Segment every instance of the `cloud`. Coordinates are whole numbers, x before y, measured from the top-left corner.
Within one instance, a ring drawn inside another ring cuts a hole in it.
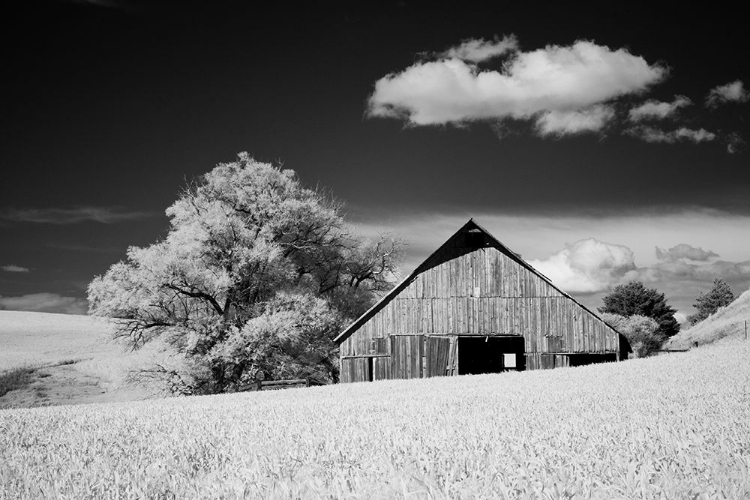
[[[695,143],[713,141],[717,135],[702,128],[698,130],[690,129],[684,127],[670,131],[665,131],[651,126],[639,125],[625,130],[623,133],[650,143],[663,143],[672,144],[682,141],[689,141]]]
[[[730,154],[734,154],[742,151],[745,149],[746,143],[738,133],[730,133],[725,137],[725,141],[727,145],[727,152]]]
[[[72,297],[68,297],[53,293],[37,293],[14,297],[6,297],[0,296],[0,310],[32,311],[39,312],[46,312],[70,314],[86,314],[88,309],[88,302],[84,299]]]
[[[455,124],[482,120],[533,119],[539,114],[554,112],[563,113],[580,112],[624,95],[640,93],[666,77],[667,69],[656,64],[650,65],[641,57],[632,55],[625,49],[612,50],[588,41],[578,41],[570,46],[550,46],[530,52],[513,51],[501,70],[483,70],[477,65],[455,57],[417,63],[401,72],[387,75],[376,82],[374,92],[369,98],[367,116],[373,117],[406,119],[413,126]],[[481,58],[479,48],[485,48],[484,54],[502,50],[511,51],[507,37],[503,46],[481,41],[467,41],[445,53],[464,54],[468,57]]]
[[[741,103],[750,100],[750,93],[744,89],[743,81],[737,80],[736,81],[723,85],[718,86],[710,90],[706,98],[706,106],[710,108],[714,108],[724,103],[735,102]]]
[[[530,260],[530,264],[563,290],[570,293],[591,293],[605,291],[636,269],[633,252],[626,246],[607,243],[591,238],[581,240],[542,260]]]
[[[628,116],[630,121],[637,122],[650,119],[664,119],[673,116],[680,108],[692,105],[692,101],[686,97],[678,95],[673,102],[670,103],[653,100],[649,100],[642,104],[629,110]]]
[[[41,209],[37,208],[19,209],[10,209],[0,215],[0,220],[15,222],[27,222],[65,225],[91,221],[101,223],[108,224],[151,217],[152,213],[140,211],[127,211],[117,207],[79,207],[77,208],[51,208]]]
[[[597,132],[604,128],[615,116],[615,111],[611,106],[601,105],[595,105],[585,109],[574,111],[550,111],[544,114],[537,120],[536,124],[538,133],[542,136],[554,135],[559,137],[561,136],[577,134],[585,132]]]
[[[673,316],[679,325],[683,328],[685,328],[685,325],[688,324],[688,316],[685,314],[680,312],[676,312]]]
[[[698,294],[709,289],[714,278],[719,277],[725,279],[736,292],[746,290],[750,285],[750,261],[733,262],[722,260],[712,260],[719,256],[714,252],[681,243],[667,250],[656,249],[658,261],[650,266],[636,267],[634,260],[634,252],[627,246],[602,242],[591,238],[576,242],[542,260],[530,260],[531,265],[552,280],[555,284],[568,293],[584,295],[583,299],[592,307],[597,307],[601,298],[615,286],[633,280],[640,281],[650,288],[654,288],[665,295],[670,303],[682,311],[683,315],[689,314],[693,303]]]
[[[19,266],[11,264],[12,265],[5,265],[1,267],[0,268],[4,271],[8,272],[21,273],[26,273],[31,272],[29,268]]]
[[[698,130],[690,129],[683,127],[673,132],[673,135],[678,139],[685,139],[697,143],[714,140],[717,135],[702,128]]]
[[[659,261],[675,261],[681,259],[687,259],[695,261],[706,261],[719,256],[719,255],[712,251],[694,247],[687,244],[681,243],[666,250],[664,250],[658,247],[655,248],[656,256]]]
[[[530,130],[539,137],[561,137],[586,133],[600,134],[604,131],[631,136],[650,143],[672,144],[685,143],[701,144],[719,139],[727,145],[727,152],[733,154],[743,150],[744,141],[735,134],[695,127],[679,126],[671,130],[664,130],[641,122],[678,118],[679,110],[694,104],[691,99],[678,93],[670,103],[649,99],[624,112],[621,97],[643,94],[668,76],[667,66],[657,63],[649,64],[645,59],[622,48],[614,50],[591,41],[580,40],[570,45],[550,45],[533,51],[521,51],[516,36],[511,35],[489,41],[484,39],[469,39],[442,52],[423,53],[420,60],[408,68],[386,75],[375,82],[373,91],[368,100],[366,116],[370,118],[391,118],[403,120],[411,127],[452,125],[460,128],[475,122],[487,122],[500,140],[516,133],[509,125],[522,123],[521,130]],[[750,98],[741,80],[711,90],[706,100],[708,107],[731,101],[744,102]],[[490,67],[482,63],[502,56],[502,68]]]
[[[516,51],[518,48],[518,42],[514,34],[503,38],[502,40],[486,41],[482,39],[470,39],[463,42],[459,45],[451,48],[437,55],[443,58],[453,58],[476,63]]]

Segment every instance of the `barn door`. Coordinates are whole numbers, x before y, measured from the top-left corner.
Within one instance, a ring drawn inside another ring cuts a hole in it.
[[[423,335],[406,335],[404,336],[391,336],[391,378],[396,379],[422,378]]]
[[[426,377],[444,376],[448,375],[448,368],[450,345],[450,339],[445,337],[427,337],[426,342]]]
[[[374,381],[383,380],[387,380],[391,378],[390,370],[391,366],[389,357],[373,357],[372,360],[373,364],[372,375],[373,375],[372,380]]]
[[[357,358],[346,358],[341,360],[340,380],[344,383],[372,381],[372,375],[371,358],[359,357]]]

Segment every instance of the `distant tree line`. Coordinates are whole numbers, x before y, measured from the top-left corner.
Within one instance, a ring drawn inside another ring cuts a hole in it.
[[[680,326],[674,316],[676,310],[667,304],[664,294],[654,289],[646,288],[641,282],[632,281],[628,283],[616,286],[610,293],[603,298],[604,305],[598,309],[604,320],[613,326],[629,340],[634,353],[638,357],[646,356],[660,348],[666,340],[680,332]],[[705,293],[700,293],[694,305],[698,312],[687,318],[693,325],[715,313],[719,308],[728,306],[735,298],[725,280],[715,278],[711,290]]]

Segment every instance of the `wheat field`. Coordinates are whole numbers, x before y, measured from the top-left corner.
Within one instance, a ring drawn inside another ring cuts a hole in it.
[[[612,364],[534,372],[343,385],[282,391],[0,411],[0,498],[457,498],[749,498],[750,489],[750,343],[729,341],[683,353]]]

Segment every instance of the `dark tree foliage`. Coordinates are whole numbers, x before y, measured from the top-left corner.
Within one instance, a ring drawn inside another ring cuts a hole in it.
[[[711,289],[705,294],[701,292],[693,305],[699,312],[687,318],[693,325],[705,319],[716,312],[720,307],[725,307],[733,302],[735,298],[728,284],[723,279],[715,278]]]
[[[655,320],[659,325],[659,334],[670,338],[679,332],[680,327],[674,316],[676,310],[667,304],[664,295],[656,290],[647,288],[640,282],[632,281],[626,284],[616,286],[611,293],[603,297],[604,306],[597,309],[602,313],[609,313],[627,317],[638,315],[649,317]]]

